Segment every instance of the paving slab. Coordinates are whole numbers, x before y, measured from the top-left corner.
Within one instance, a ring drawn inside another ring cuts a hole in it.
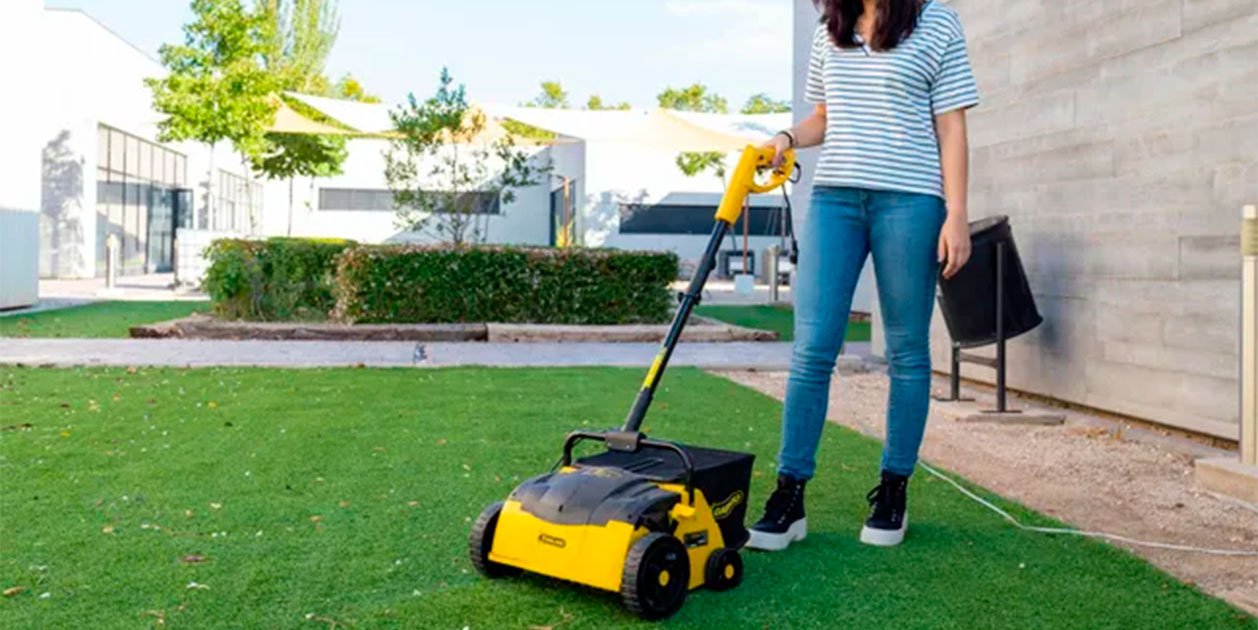
[[[1258,506],[1258,466],[1246,465],[1236,458],[1224,457],[1222,458],[1203,458],[1195,461],[1194,468],[1197,481],[1208,490],[1254,504]]]
[[[647,366],[658,349],[658,343],[476,343],[434,342],[430,343],[371,341],[366,342],[150,339],[0,339],[0,363],[42,366],[156,366],[197,367],[218,366],[307,367],[369,366],[374,367],[437,367],[469,365],[515,367],[578,366]],[[789,368],[791,344],[783,342],[736,342],[728,343],[682,343],[672,358],[671,365],[722,369],[781,370]],[[861,360],[851,356],[839,364],[852,369]]]

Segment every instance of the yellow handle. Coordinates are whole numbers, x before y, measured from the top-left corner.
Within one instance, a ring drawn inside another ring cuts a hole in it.
[[[736,223],[741,214],[747,196],[752,193],[767,193],[785,184],[793,173],[795,162],[795,153],[792,149],[785,152],[783,165],[775,169],[766,183],[760,184],[755,179],[757,171],[770,166],[775,156],[775,151],[771,148],[761,148],[749,145],[743,151],[738,164],[734,170],[728,188],[716,213],[716,219],[732,224]]]

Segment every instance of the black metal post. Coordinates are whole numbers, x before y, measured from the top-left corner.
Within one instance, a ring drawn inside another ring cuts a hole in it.
[[[948,400],[955,401],[960,401],[960,385],[961,351],[959,345],[955,342],[951,344],[951,360],[950,383],[950,396]]]
[[[996,244],[996,306],[995,310],[997,345],[996,368],[997,372],[996,379],[997,412],[1006,413],[1006,346],[1004,312],[1005,308],[1005,262],[1006,243],[999,240]]]

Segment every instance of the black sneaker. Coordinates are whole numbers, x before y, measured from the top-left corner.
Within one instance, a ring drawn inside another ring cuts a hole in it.
[[[750,528],[750,540],[745,544],[748,548],[771,551],[784,550],[791,542],[803,540],[806,536],[807,527],[804,509],[804,492],[806,481],[779,474],[776,489],[767,501],[764,516]]]
[[[878,546],[895,546],[903,541],[907,527],[907,491],[908,477],[884,471],[881,475],[881,483],[867,494],[867,499],[870,504],[870,514],[861,532],[860,539],[862,543]]]

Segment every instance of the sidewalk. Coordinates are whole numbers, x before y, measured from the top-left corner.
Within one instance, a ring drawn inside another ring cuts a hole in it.
[[[439,367],[472,365],[506,367],[617,366],[647,367],[660,347],[655,343],[460,343],[281,341],[82,339],[4,339],[0,341],[0,363],[40,366],[159,366],[190,367],[227,366],[288,367]],[[669,364],[713,369],[788,370],[791,344],[780,342],[732,342],[728,343],[682,343]],[[858,370],[864,365],[861,357],[841,357],[839,370]]]
[[[151,274],[119,277],[112,289],[106,288],[104,278],[63,279],[40,279],[39,284],[39,302],[29,307],[3,312],[0,316],[18,315],[79,305],[99,301],[201,301],[207,299],[206,295],[198,291],[174,290],[174,273]]]

